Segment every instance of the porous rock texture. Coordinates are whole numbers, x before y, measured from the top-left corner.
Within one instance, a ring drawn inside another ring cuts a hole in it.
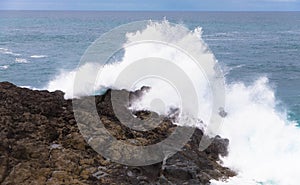
[[[58,91],[53,92],[32,90],[18,87],[8,82],[0,82],[0,184],[9,185],[30,184],[30,185],[91,184],[195,184],[208,184],[211,179],[221,180],[234,176],[234,172],[228,168],[222,166],[219,156],[227,155],[228,140],[217,136],[206,150],[199,151],[199,143],[204,134],[201,130],[196,129],[189,142],[176,154],[162,162],[146,166],[127,166],[113,162],[94,151],[86,141],[80,132],[76,123],[72,106],[72,100],[64,100],[64,92]],[[104,95],[95,97],[98,113],[104,126],[114,137],[127,143],[138,145],[148,145],[157,143],[169,136],[176,127],[169,118],[164,118],[162,123],[157,128],[147,131],[138,131],[128,128],[119,121],[112,108],[111,95],[115,90],[108,90]],[[132,112],[136,118],[144,119],[150,114],[156,114],[146,111]],[[131,97],[137,95],[133,93]]]

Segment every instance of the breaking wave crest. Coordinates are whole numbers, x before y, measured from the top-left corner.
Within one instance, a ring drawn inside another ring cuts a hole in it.
[[[276,109],[277,101],[273,89],[269,87],[268,80],[266,77],[262,77],[250,85],[246,85],[241,82],[234,82],[226,85],[226,112],[229,114],[225,117],[219,134],[223,137],[230,139],[229,152],[228,157],[223,158],[224,164],[238,172],[238,176],[231,179],[227,182],[220,182],[212,181],[213,184],[254,184],[295,185],[299,183],[300,159],[300,130],[296,127],[296,123],[288,120],[286,113]],[[136,109],[150,109],[165,115],[165,109],[161,109],[161,106],[153,107],[150,100],[158,97],[163,100],[165,106],[179,106],[180,101],[173,88],[162,82],[158,82],[151,80],[145,80],[135,86],[129,86],[125,83],[118,86],[114,86],[114,82],[118,76],[118,74],[128,66],[130,62],[143,57],[156,56],[168,56],[172,58],[174,63],[184,68],[189,77],[197,88],[198,97],[201,105],[200,116],[204,123],[209,119],[211,106],[211,93],[204,75],[190,66],[186,66],[185,58],[179,54],[171,50],[160,48],[150,44],[142,47],[137,46],[125,49],[123,58],[107,65],[103,66],[93,63],[88,63],[73,71],[63,71],[51,81],[49,83],[46,88],[51,91],[59,89],[66,93],[65,98],[71,98],[94,94],[94,88],[84,88],[91,85],[86,83],[89,80],[82,81],[82,88],[75,91],[73,88],[73,83],[75,76],[78,71],[82,71],[86,73],[87,77],[95,75],[102,69],[101,78],[92,84],[95,89],[100,92],[108,88],[135,90],[143,86],[151,86],[151,91],[144,96],[141,100],[134,105]],[[213,55],[209,50],[207,46],[202,39],[202,31],[200,27],[192,31],[182,31],[165,20],[161,22],[150,22],[147,28],[136,32],[127,34],[128,41],[149,40],[157,38],[169,43],[182,43],[185,47],[189,47],[196,51],[204,64],[211,65],[215,62]],[[138,70],[148,70],[142,68]]]

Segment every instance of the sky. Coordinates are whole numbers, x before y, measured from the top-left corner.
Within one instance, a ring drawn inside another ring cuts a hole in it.
[[[300,0],[0,0],[0,10],[115,10],[119,10],[126,11],[124,10],[145,11],[145,10],[152,11],[300,11]]]

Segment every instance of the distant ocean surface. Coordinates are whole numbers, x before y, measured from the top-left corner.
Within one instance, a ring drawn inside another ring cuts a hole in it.
[[[300,181],[295,171],[299,170],[299,161],[288,161],[288,157],[300,156],[300,140],[299,129],[290,128],[290,123],[300,124],[300,12],[148,12],[76,12],[50,11],[46,12],[38,11],[0,11],[0,81],[8,81],[20,86],[41,89],[46,89],[51,81],[64,72],[74,70],[88,46],[104,33],[122,24],[142,20],[161,20],[165,18],[170,22],[183,24],[191,30],[202,26],[203,33],[202,38],[206,42],[220,64],[225,75],[228,86],[228,99],[244,105],[236,108],[234,103],[228,107],[233,110],[227,121],[228,128],[224,127],[224,135],[232,141],[242,141],[239,143],[233,142],[230,156],[224,164],[241,170],[248,179],[253,176],[256,184],[276,184],[293,185]],[[268,164],[273,164],[278,161],[283,162],[275,166],[261,166],[262,172],[250,170],[254,168],[259,168],[260,159],[266,161],[270,160]],[[286,173],[281,174],[275,168],[285,168],[289,168]],[[273,154],[276,147],[281,148],[274,158],[270,158]],[[273,92],[275,93],[276,106],[273,110]],[[260,128],[264,121],[267,125],[262,132]],[[242,134],[231,133],[232,127]],[[235,184],[248,184],[243,181],[235,181]],[[298,166],[290,169],[290,164],[297,164]],[[261,136],[269,131],[271,132],[267,137]],[[261,158],[253,158],[252,152]],[[244,158],[239,158],[235,155],[242,154]],[[250,146],[246,151],[240,148]],[[248,164],[240,159],[249,160]],[[266,148],[266,146],[274,146],[274,148]],[[286,114],[286,120],[281,114]],[[246,125],[237,126],[238,123]],[[230,127],[230,122],[235,124]],[[282,128],[282,135],[279,134]],[[237,162],[233,159],[241,160]],[[261,138],[264,142],[259,141]],[[287,153],[286,157],[282,158]]]
[[[267,76],[276,92],[277,97],[290,112],[291,119],[300,120],[300,12],[286,12],[278,13],[256,12],[227,13],[213,12],[206,13],[190,12],[54,12],[24,11],[0,11],[0,80],[12,82],[20,86],[28,86],[38,88],[42,88],[62,70],[70,70],[76,68],[81,57],[89,45],[102,34],[119,25],[140,20],[161,20],[165,17],[171,22],[184,24],[191,29],[200,26],[204,29],[203,38],[210,47],[226,73],[227,81],[241,81],[248,83],[261,76]]]

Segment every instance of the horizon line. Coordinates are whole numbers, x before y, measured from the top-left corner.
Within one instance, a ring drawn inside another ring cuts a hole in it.
[[[74,9],[58,10],[52,9],[54,10],[48,9],[43,10],[33,9],[26,9],[22,10],[16,9],[0,9],[0,11],[61,11],[61,12],[65,11],[84,12],[300,12],[300,10],[80,10]]]

